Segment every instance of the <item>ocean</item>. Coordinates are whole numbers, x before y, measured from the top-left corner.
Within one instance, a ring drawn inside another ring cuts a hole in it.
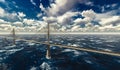
[[[16,40],[16,45],[13,45],[12,43],[12,39],[5,39],[1,37],[0,40],[0,70],[120,70],[120,57],[103,54],[82,51],[71,49],[66,48],[62,48],[58,46],[51,46],[50,51],[51,49],[51,59],[46,59],[45,57],[46,53],[46,49],[47,45],[43,44],[27,42],[26,41]],[[120,35],[92,35],[68,34],[64,34],[60,35],[60,34],[52,35],[50,35],[50,43],[53,44],[65,45],[66,46],[80,47],[92,49],[106,51],[111,52],[115,52],[120,53]],[[33,40],[41,42],[46,42],[47,40],[47,38],[45,34],[39,35],[35,35],[33,34],[29,35],[25,34],[27,35],[19,35],[15,36],[18,38],[22,38],[28,40]]]

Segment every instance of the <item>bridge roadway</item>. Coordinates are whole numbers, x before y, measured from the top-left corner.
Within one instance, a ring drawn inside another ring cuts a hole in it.
[[[119,56],[120,58],[120,53],[117,53],[108,51],[98,50],[86,48],[80,47],[75,46],[77,47],[73,46],[67,46],[54,44],[49,44],[52,46],[57,46],[63,48],[67,48],[77,50],[89,52],[97,53],[109,55],[115,56]],[[20,40],[30,42],[42,44],[48,44],[46,43],[40,42],[32,40],[19,39],[16,40]]]
[[[67,46],[54,44],[50,44],[50,46],[57,46],[63,48],[67,48],[77,50],[88,52],[91,52],[96,53],[109,55],[113,56],[117,56],[120,57],[120,53],[113,52],[109,51],[98,50],[86,48],[81,47],[77,46]],[[32,40],[20,39],[16,39],[16,40],[29,42],[33,43],[46,44],[47,45],[49,43],[34,41],[36,40]],[[8,39],[12,39],[14,38],[8,37]]]

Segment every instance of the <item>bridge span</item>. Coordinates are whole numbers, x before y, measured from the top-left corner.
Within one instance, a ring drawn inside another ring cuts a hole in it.
[[[88,52],[96,53],[103,54],[107,55],[116,56],[120,57],[120,53],[118,53],[110,51],[98,50],[87,48],[82,47],[78,46],[68,46],[55,44],[49,44],[46,42],[40,42],[33,40],[19,39],[16,38],[16,40],[24,41],[33,43],[44,44],[52,46],[57,46],[61,48],[67,48],[77,50]],[[10,38],[9,36],[8,38]],[[11,39],[12,39],[12,38],[11,37]]]

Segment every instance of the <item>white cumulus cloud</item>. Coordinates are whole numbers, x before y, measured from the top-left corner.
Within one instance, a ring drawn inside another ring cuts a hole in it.
[[[0,2],[4,3],[6,1],[4,0],[0,0]]]
[[[26,15],[22,12],[18,12],[18,16],[21,17],[25,17]]]
[[[36,2],[35,4],[34,0],[30,0],[31,3],[35,6],[36,6]]]

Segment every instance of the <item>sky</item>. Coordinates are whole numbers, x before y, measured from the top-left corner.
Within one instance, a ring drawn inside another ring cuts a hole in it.
[[[0,0],[0,32],[6,32],[10,31],[14,28],[19,32],[41,32],[46,30],[47,24],[48,22],[50,25],[50,27],[51,31],[58,32],[120,32],[120,0]]]

